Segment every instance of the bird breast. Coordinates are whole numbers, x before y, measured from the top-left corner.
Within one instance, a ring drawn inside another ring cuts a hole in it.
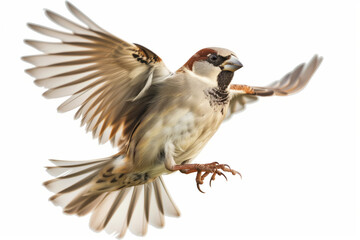
[[[183,82],[175,86],[176,81],[172,81],[172,85],[167,85],[160,89],[158,89],[159,93],[157,98],[153,100],[154,105],[150,108],[142,121],[133,137],[130,149],[133,155],[133,163],[140,168],[148,168],[163,165],[164,158],[165,144],[170,141],[174,147],[173,157],[176,163],[180,164],[185,161],[190,161],[197,156],[200,151],[215,133],[224,118],[224,113],[215,109],[210,103],[208,97],[205,93],[206,86],[188,86]]]

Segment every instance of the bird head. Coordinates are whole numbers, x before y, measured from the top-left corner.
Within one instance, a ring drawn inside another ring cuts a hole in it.
[[[201,77],[205,77],[215,84],[221,89],[226,89],[230,83],[232,79],[234,72],[243,66],[232,51],[222,48],[217,48],[213,47],[211,48],[205,48],[199,51],[195,54],[184,64],[183,68],[188,70]]]

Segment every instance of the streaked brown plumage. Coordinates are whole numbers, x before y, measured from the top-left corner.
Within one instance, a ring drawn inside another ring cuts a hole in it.
[[[62,40],[55,43],[25,40],[26,43],[45,54],[23,57],[23,60],[36,66],[25,71],[36,79],[34,83],[48,89],[43,95],[48,98],[70,97],[58,107],[58,112],[66,112],[78,108],[74,118],[81,118],[81,123],[102,143],[109,141],[119,149],[118,153],[107,158],[88,161],[69,161],[51,160],[56,166],[46,168],[48,172],[57,178],[44,183],[49,190],[56,194],[49,199],[55,204],[62,206],[66,213],[82,216],[91,212],[90,227],[96,231],[105,230],[120,237],[124,236],[127,228],[135,234],[145,235],[148,223],[161,228],[164,224],[164,216],[180,216],[179,211],[165,188],[161,175],[179,170],[185,173],[197,172],[196,180],[199,187],[208,175],[212,181],[216,175],[224,175],[223,171],[238,174],[227,165],[214,163],[210,164],[190,164],[216,131],[224,119],[243,109],[246,104],[257,99],[257,96],[288,95],[300,91],[307,83],[322,61],[321,57],[314,56],[307,65],[301,64],[281,79],[266,87],[254,87],[230,84],[235,71],[242,66],[232,51],[220,48],[205,48],[199,51],[174,73],[167,69],[161,58],[150,50],[138,44],[132,44],[119,39],[98,26],[71,4],[67,3],[70,12],[88,27],[84,27],[46,9],[46,15],[54,22],[72,32],[64,32],[33,24],[27,24],[31,29],[42,34]]]

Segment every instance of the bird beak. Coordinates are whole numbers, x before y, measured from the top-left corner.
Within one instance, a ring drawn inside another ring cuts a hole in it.
[[[231,55],[232,56],[221,65],[223,70],[228,71],[234,72],[244,66],[241,63],[235,56]]]

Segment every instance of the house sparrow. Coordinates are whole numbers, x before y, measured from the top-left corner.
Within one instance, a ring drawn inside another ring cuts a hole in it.
[[[299,91],[305,86],[322,61],[322,57],[314,56],[308,64],[301,64],[278,81],[266,87],[253,87],[242,85],[231,84],[234,72],[243,66],[233,52],[222,48],[205,48],[197,52],[179,69],[173,73],[167,68],[161,58],[144,46],[123,41],[101,28],[71,4],[66,4],[70,12],[87,27],[79,25],[51,11],[45,10],[46,15],[55,23],[71,31],[64,32],[33,24],[27,24],[31,29],[44,35],[60,39],[62,42],[44,42],[32,40],[24,40],[27,44],[39,50],[45,54],[23,57],[23,60],[36,66],[25,71],[35,78],[36,85],[49,89],[43,94],[47,98],[70,97],[57,108],[60,113],[76,109],[75,119],[81,118],[81,123],[102,143],[109,141],[119,149],[119,153],[106,158],[87,161],[73,161],[51,160],[56,166],[47,167],[47,171],[56,178],[43,183],[49,190],[55,193],[50,199],[55,205],[61,205],[65,213],[82,216],[91,212],[90,227],[96,231],[104,230],[119,237],[123,237],[128,227],[135,235],[145,235],[148,223],[161,228],[164,224],[164,216],[179,216],[180,212],[168,193],[161,176],[178,170],[185,174],[196,173],[196,182],[199,189],[208,175],[211,182],[217,176],[225,176],[223,172],[229,172],[234,175],[241,174],[226,165],[215,162],[207,164],[190,164],[214,134],[222,122],[233,114],[243,109],[246,103],[256,100],[257,96],[288,95]]]

